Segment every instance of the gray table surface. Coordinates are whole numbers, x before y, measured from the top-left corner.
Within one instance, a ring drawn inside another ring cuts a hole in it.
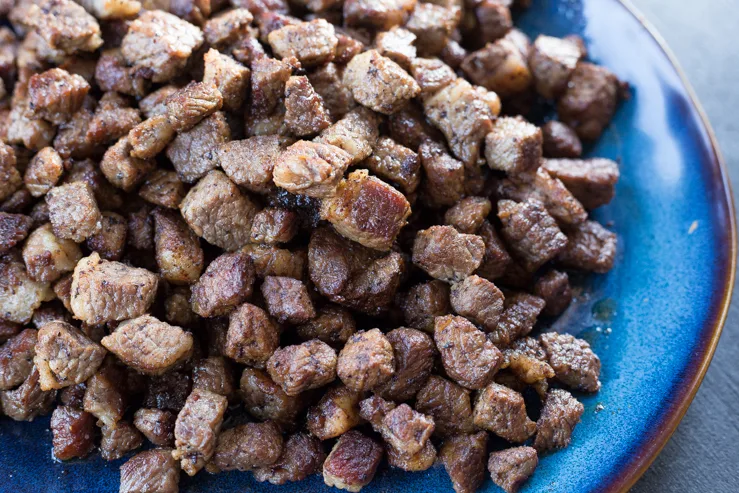
[[[712,363],[692,404],[677,430],[660,455],[632,491],[639,493],[666,492],[739,492],[739,476],[736,469],[739,456],[739,339],[739,295],[735,285],[735,293],[728,319]],[[716,133],[734,184],[735,199],[739,204],[739,85],[739,50],[734,43],[739,41],[739,0],[710,0],[699,2],[692,0],[631,0],[659,31],[677,57],[699,97]]]

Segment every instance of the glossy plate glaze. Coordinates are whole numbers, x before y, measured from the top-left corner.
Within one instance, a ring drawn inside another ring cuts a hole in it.
[[[587,278],[583,294],[554,328],[576,333],[590,341],[602,361],[602,391],[596,396],[580,396],[586,409],[568,450],[545,456],[523,491],[575,493],[597,491],[626,491],[647,468],[674,430],[693,397],[715,349],[728,306],[735,268],[736,236],[729,184],[707,122],[671,57],[631,8],[616,0],[534,0],[534,6],[518,23],[530,36],[540,33],[561,36],[576,32],[586,39],[592,60],[607,66],[632,86],[632,98],[621,107],[611,128],[589,154],[619,160],[622,176],[615,201],[595,214],[619,235],[620,249],[615,269],[609,275]],[[106,463],[99,458],[64,465],[52,461],[47,417],[30,424],[0,420],[0,492],[116,492],[121,461]],[[318,475],[302,483],[277,487],[256,483],[247,472],[212,476],[204,472],[193,478],[182,475],[181,492],[329,492]],[[451,485],[441,466],[422,473],[381,472],[365,492],[451,492]],[[488,480],[482,491],[501,491]]]

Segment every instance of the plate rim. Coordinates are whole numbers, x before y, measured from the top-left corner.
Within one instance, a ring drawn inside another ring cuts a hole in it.
[[[655,41],[675,70],[684,88],[690,103],[695,110],[705,131],[709,141],[713,160],[717,166],[718,178],[714,183],[718,183],[723,193],[718,200],[724,200],[728,214],[727,219],[730,236],[728,269],[726,273],[722,288],[721,302],[711,308],[717,312],[707,343],[706,351],[689,361],[686,367],[688,373],[678,386],[675,395],[679,397],[674,400],[655,428],[655,435],[646,440],[633,455],[633,459],[613,479],[604,490],[609,493],[626,493],[636,484],[662,451],[676,430],[693,401],[709,367],[714,355],[730,309],[736,277],[737,263],[737,230],[736,211],[733,191],[725,159],[720,149],[714,130],[694,89],[676,56],[658,30],[630,0],[617,0],[627,11]]]

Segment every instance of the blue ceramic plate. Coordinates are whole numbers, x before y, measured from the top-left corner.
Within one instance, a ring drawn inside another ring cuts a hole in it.
[[[586,411],[568,449],[545,457],[523,491],[567,492],[624,491],[642,474],[671,435],[693,397],[712,356],[727,311],[735,267],[736,250],[733,211],[728,181],[710,130],[688,86],[662,44],[629,7],[616,0],[534,0],[535,5],[518,23],[530,35],[541,33],[559,36],[575,33],[585,37],[592,59],[606,66],[631,85],[633,97],[621,107],[611,128],[590,153],[620,161],[622,176],[614,202],[596,213],[599,220],[610,224],[619,236],[620,250],[615,269],[607,276],[591,277],[578,301],[555,326],[589,339],[602,361],[602,391],[594,396],[581,396]],[[117,492],[120,461],[105,464],[99,457],[79,463],[54,463],[50,451],[51,435],[46,417],[31,424],[0,421],[0,492]],[[280,488],[256,483],[247,472],[212,476],[203,472],[193,479],[182,474],[181,492],[286,492],[329,491],[319,476]],[[449,492],[452,487],[442,467],[422,473],[381,472],[365,492]],[[488,480],[483,491],[500,491]]]

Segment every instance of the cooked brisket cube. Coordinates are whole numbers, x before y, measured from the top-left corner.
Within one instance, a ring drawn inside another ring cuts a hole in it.
[[[25,171],[24,180],[26,187],[33,197],[40,197],[44,195],[56,185],[60,179],[64,171],[62,160],[58,153],[52,147],[45,147],[33,157]]]
[[[27,272],[34,281],[52,282],[57,280],[64,274],[73,270],[76,264],[82,258],[82,253],[77,244],[70,240],[60,239],[54,235],[51,224],[47,223],[31,233],[25,243],[22,252]]]
[[[302,397],[287,395],[278,384],[273,381],[266,372],[248,367],[243,371],[240,383],[240,391],[245,407],[249,414],[260,420],[273,420],[282,428],[292,429],[295,425],[298,413],[303,409]],[[289,441],[285,448],[289,450]]]
[[[503,293],[491,282],[476,275],[472,275],[457,283],[453,284],[450,295],[450,301],[454,312],[481,326],[487,332],[493,331],[497,327],[499,319],[503,311],[504,299]]]
[[[52,432],[53,456],[60,461],[84,457],[90,453],[95,445],[94,441],[95,437],[94,429],[95,423],[92,415],[82,410],[67,406],[59,406],[53,411],[49,427]]]
[[[410,288],[399,300],[399,305],[403,313],[405,323],[410,326],[424,331],[428,333],[433,333],[434,327],[434,317],[446,315],[451,311],[449,299],[449,294],[450,290],[448,284],[437,280],[429,282],[418,284]]]
[[[539,297],[524,293],[515,293],[508,296],[505,301],[505,308],[499,320],[498,325],[489,335],[492,342],[500,347],[505,347],[511,344],[515,340],[528,334],[533,329],[539,315],[545,306],[545,301]]]
[[[199,28],[169,13],[159,10],[151,10],[143,13],[130,24],[128,31],[122,41],[121,49],[127,63],[133,66],[137,74],[158,83],[167,82],[182,73],[192,53],[203,44],[203,34]]]
[[[235,388],[231,365],[224,357],[210,357],[198,361],[194,364],[192,372],[193,389],[203,389],[229,398],[234,394]]]
[[[308,73],[308,78],[314,89],[321,96],[325,108],[333,119],[340,119],[356,105],[350,90],[343,83],[343,67],[339,66],[334,63],[329,63],[318,68],[312,72]]]
[[[475,493],[482,485],[485,479],[485,462],[488,437],[486,432],[482,431],[473,434],[459,434],[445,440],[439,454],[441,460],[452,482],[455,493]]]
[[[135,68],[129,67],[120,48],[112,48],[103,51],[97,61],[94,75],[95,81],[100,89],[104,91],[114,91],[131,96],[141,97],[145,95],[149,87],[148,81]]]
[[[274,183],[279,187],[295,194],[299,194],[317,198],[326,198],[333,194],[350,162],[351,156],[345,151],[334,145],[300,140],[287,148],[282,154],[274,167],[273,176]]]
[[[152,118],[156,116],[167,116],[167,109],[166,102],[168,98],[180,90],[178,86],[171,84],[161,87],[149,93],[138,102],[138,106],[143,115],[147,118]]]
[[[285,443],[284,449],[282,454],[276,463],[270,466],[259,468],[253,471],[254,477],[259,482],[267,481],[272,484],[281,485],[287,482],[300,481],[319,471],[326,457],[320,442],[316,438],[304,433],[297,433],[290,436]]]
[[[375,430],[381,430],[383,425],[383,420],[388,413],[397,407],[395,403],[384,399],[376,395],[372,395],[372,396],[363,400],[359,404],[360,412],[360,417],[371,425]]]
[[[82,182],[88,184],[92,190],[95,199],[99,207],[103,210],[113,210],[121,208],[123,204],[123,200],[119,191],[111,185],[100,170],[98,163],[90,159],[86,159],[82,161],[72,161],[71,166],[62,182],[69,184],[77,182]]]
[[[47,323],[54,321],[59,321],[72,322],[72,316],[66,309],[63,304],[55,300],[49,303],[45,303],[35,311],[32,320],[33,325],[37,328],[40,328]]]
[[[478,236],[458,233],[452,226],[432,226],[431,228],[417,232],[413,247],[413,263],[435,278],[450,282],[462,280],[473,272],[480,266],[485,248],[483,240]]]
[[[354,57],[347,65],[343,78],[344,84],[351,90],[354,97],[357,102],[377,112],[389,115],[400,109],[409,99],[413,98],[419,94],[420,88],[413,78],[396,63],[390,59],[381,55],[375,50],[370,50]]]
[[[101,214],[91,187],[83,182],[73,182],[67,184],[54,187],[46,195],[46,201],[49,206],[49,213],[55,236],[61,239],[68,239],[79,243],[98,231],[101,226]]]
[[[336,36],[338,41],[333,62],[339,64],[346,64],[355,56],[365,50],[366,45],[358,39],[355,39],[351,34],[359,36],[356,32],[349,29],[340,29],[344,32],[336,32]]]
[[[265,366],[267,361],[279,346],[279,330],[263,309],[245,302],[233,312],[230,317],[225,349],[225,355],[238,362],[261,368]]]
[[[323,475],[324,481],[327,485],[352,492],[357,492],[372,481],[383,455],[383,447],[374,440],[355,430],[351,430],[339,438],[323,465]]]
[[[513,23],[510,10],[511,2],[506,0],[483,0],[476,5],[474,12],[474,16],[477,21],[480,32],[481,42],[486,43],[493,42],[505,36],[513,27]]]
[[[486,338],[484,333],[480,331],[471,323],[463,317],[449,315],[435,318],[434,340],[441,356],[442,362],[447,375],[463,386],[470,389],[481,389],[491,382],[495,373],[503,362],[503,357],[500,351]]]
[[[33,219],[28,216],[20,214],[11,214],[0,211],[0,255],[3,255],[22,242],[27,236],[33,224]]]
[[[233,182],[255,193],[269,193],[272,189],[273,170],[281,153],[279,137],[274,135],[267,136],[257,136],[244,140],[236,140],[220,145],[217,152],[220,164],[224,171]]]
[[[331,347],[319,340],[311,340],[298,345],[289,346],[276,350],[267,362],[267,371],[272,379],[281,387],[287,395],[294,396],[304,391],[325,386],[335,380],[337,369],[337,361],[336,352]]]
[[[59,50],[67,54],[72,54],[77,51],[95,51],[102,43],[100,27],[96,19],[85,11],[81,6],[70,0],[41,0],[30,5],[22,22],[37,32],[44,40],[52,50]]]
[[[203,269],[204,259],[204,254],[198,238],[176,211],[157,208],[151,214],[154,219],[156,259],[160,274],[169,282],[175,284],[189,284],[195,282],[199,277]]]
[[[567,391],[558,389],[548,391],[540,417],[536,424],[537,433],[534,442],[534,448],[540,452],[565,448],[570,444],[572,434],[584,411],[584,406]]]
[[[419,330],[401,327],[390,331],[386,337],[392,346],[395,365],[395,371],[391,379],[386,383],[375,389],[375,392],[387,399],[399,402],[410,401],[425,384],[431,374],[435,363],[436,349],[432,338]]]
[[[223,254],[212,261],[200,278],[191,288],[192,292],[191,302],[193,311],[202,317],[210,317],[227,315],[251,296],[255,275],[253,263],[248,255],[243,252]]]
[[[167,295],[164,301],[164,320],[171,324],[186,327],[190,327],[194,325],[198,319],[196,314],[191,310],[190,297],[191,297],[190,288],[185,286],[174,286]]]
[[[551,270],[537,281],[534,287],[534,294],[543,299],[546,303],[543,313],[549,316],[557,316],[564,312],[571,303],[573,296],[568,277],[566,273],[555,270]]]
[[[251,67],[251,103],[250,112],[253,117],[263,117],[271,115],[284,95],[285,85],[291,75],[293,68],[288,61],[280,61],[266,57],[262,57],[252,61]]]
[[[140,448],[143,442],[143,436],[132,424],[126,421],[120,421],[113,427],[105,425],[101,427],[102,435],[100,448],[101,450],[101,455],[104,460],[110,461],[120,459],[128,453],[136,449]]]
[[[0,348],[0,391],[10,390],[22,384],[31,373],[33,369],[34,365],[33,361],[35,353],[35,347],[37,340],[37,331],[33,329],[26,329],[21,332],[9,338]]]
[[[407,194],[414,193],[421,181],[421,170],[420,161],[417,154],[411,150],[386,137],[381,137],[377,142],[375,149],[372,155],[363,161],[362,165],[385,180],[398,185],[400,189]]]
[[[139,453],[121,466],[120,493],[177,493],[180,473],[178,465],[172,455],[172,451],[168,449],[154,449]]]
[[[174,446],[174,429],[176,417],[173,413],[168,410],[140,408],[135,412],[133,424],[152,444],[162,447],[170,447]]]
[[[586,341],[574,337],[568,334],[560,334],[553,332],[541,334],[540,339],[548,358],[548,362],[554,370],[557,379],[571,388],[587,392],[599,392],[601,385],[599,378],[601,366],[600,360]]]
[[[486,146],[485,153],[486,160],[491,169],[505,171],[510,174],[519,174],[534,171],[539,167],[542,156],[542,134],[541,129],[520,117],[506,117],[498,118],[492,127],[492,131],[488,133],[485,139]]]
[[[268,36],[269,43],[274,53],[282,59],[296,57],[304,67],[311,67],[331,62],[335,56],[338,40],[335,35],[334,26],[324,19],[315,19],[309,22],[302,22],[292,25],[286,25],[270,32]]]
[[[488,463],[488,469],[491,475],[492,481],[508,493],[515,493],[526,481],[533,473],[538,464],[538,458],[536,450],[534,448],[522,446],[523,447],[515,447],[491,453]]]
[[[551,120],[542,126],[543,142],[544,155],[549,158],[579,158],[582,154],[582,144],[575,131],[565,124],[555,120]]]
[[[188,85],[170,95],[164,103],[168,119],[175,131],[182,132],[190,130],[205,118],[220,110],[223,104],[223,96],[214,82],[197,82],[191,81]]]
[[[203,27],[203,32],[205,40],[209,45],[219,49],[223,48],[236,42],[243,36],[248,34],[248,29],[254,17],[251,11],[246,8],[233,8],[235,9],[225,11],[214,16],[207,20]]]
[[[456,5],[445,6],[439,4],[418,2],[405,25],[405,28],[417,36],[417,46],[422,56],[437,56],[446,45],[462,17],[461,9]]]
[[[388,128],[391,138],[402,145],[420,153],[419,146],[426,141],[439,141],[442,137],[439,131],[427,122],[418,106],[411,102],[389,117],[388,122]]]
[[[315,317],[316,313],[307,288],[302,281],[288,277],[267,276],[264,280],[261,287],[261,292],[270,315],[281,323],[287,323],[295,325],[304,323]]]
[[[580,62],[575,69],[568,84],[567,89],[558,102],[557,109],[560,120],[575,130],[580,138],[586,140],[596,140],[610,123],[616,109],[621,89],[621,83],[615,75],[605,68],[588,63]]]
[[[609,159],[596,158],[584,160],[554,159],[546,159],[541,166],[548,171],[552,176],[560,180],[567,188],[583,205],[586,209],[590,210],[609,203],[615,195],[615,187],[620,175],[617,163]]]
[[[254,263],[256,273],[259,278],[263,278],[270,275],[277,276],[292,277],[296,279],[303,279],[307,260],[307,253],[305,249],[298,249],[293,251],[286,249],[281,249],[274,246],[258,244],[250,244],[242,248],[242,251],[248,254]]]
[[[368,391],[376,388],[390,381],[395,371],[395,362],[392,343],[378,328],[367,331],[361,331],[351,336],[339,354],[337,366],[337,375],[347,387],[359,391]]]
[[[380,122],[377,114],[366,108],[360,106],[347,114],[340,120],[323,132],[313,141],[325,144],[330,144],[340,148],[351,155],[351,164],[356,164],[370,155],[373,151],[379,136],[379,126]]]
[[[138,14],[141,9],[141,3],[135,0],[117,0],[112,2],[105,0],[80,0],[79,4],[83,6],[87,11],[94,15],[97,19],[109,21],[134,17]]]
[[[115,92],[107,92],[102,97],[99,102],[92,120],[89,125],[85,138],[90,144],[97,145],[106,144],[110,142],[115,141],[129,133],[129,131],[142,121],[138,110],[130,107],[127,100]]]
[[[496,93],[502,97],[507,98],[525,92],[532,83],[532,75],[529,69],[525,55],[510,38],[504,37],[492,43],[487,43],[482,49],[469,53],[462,63],[461,68],[469,78],[472,83],[482,86]]]
[[[217,112],[203,120],[190,130],[182,132],[174,138],[167,148],[166,155],[172,163],[181,180],[187,183],[194,183],[219,165],[217,150],[220,146],[229,141],[231,135],[227,120],[222,112]]]
[[[175,172],[161,169],[156,169],[146,178],[139,190],[139,196],[152,204],[167,208],[178,209],[179,205],[187,192],[186,185],[180,180]]]
[[[214,454],[210,462],[205,466],[209,472],[216,472],[233,470],[246,471],[270,466],[277,462],[283,451],[283,437],[278,427],[272,421],[262,423],[248,423],[223,431],[218,437]]]
[[[405,457],[411,457],[423,451],[434,430],[434,419],[414,410],[407,404],[401,404],[388,412],[384,416],[379,430],[388,446]]]
[[[87,381],[83,403],[83,409],[98,419],[100,424],[110,427],[115,427],[122,418],[126,409],[127,399],[125,385],[123,381],[124,375],[122,369],[115,364],[111,358]]]
[[[107,150],[100,164],[100,169],[111,184],[127,192],[131,192],[145,179],[146,175],[155,169],[156,164],[155,161],[136,158],[131,153],[133,149],[132,145],[127,136],[118,140],[118,142]]]
[[[443,145],[431,140],[426,140],[420,144],[418,151],[419,158],[424,171],[425,179],[422,183],[421,190],[427,206],[433,208],[451,206],[461,199],[464,193],[465,173],[463,163],[450,156]]]
[[[529,56],[529,63],[536,90],[543,97],[552,100],[558,98],[567,90],[568,83],[582,55],[578,46],[570,41],[565,39],[541,35],[536,38]]]
[[[361,423],[359,404],[363,393],[356,391],[344,386],[339,386],[328,390],[317,404],[309,409],[307,413],[307,428],[313,435],[322,440],[338,437]]]
[[[375,39],[375,44],[376,48],[380,54],[392,60],[408,71],[411,61],[416,58],[416,48],[413,43],[417,40],[416,35],[406,29],[399,27],[394,27],[388,31],[379,32]]]
[[[35,309],[39,307],[43,301],[49,301],[54,299],[54,294],[47,283],[34,281],[29,275],[23,263],[17,259],[7,257],[0,257],[0,312],[4,321],[8,322],[25,324],[31,320]]]
[[[476,234],[483,224],[492,209],[492,205],[489,199],[482,197],[476,197],[472,196],[461,199],[456,204],[446,211],[444,218],[444,223],[455,227],[459,232],[467,234]]]
[[[611,270],[614,264],[617,246],[617,236],[597,222],[588,220],[567,231],[567,244],[556,259],[564,265],[571,268],[599,273],[605,273]]]
[[[348,26],[373,28],[382,31],[389,31],[392,27],[405,24],[417,3],[417,0],[390,0],[381,2],[377,2],[373,0],[344,0],[343,14],[345,21]]]
[[[172,456],[175,460],[179,460],[182,468],[188,475],[193,476],[211,459],[215,450],[217,437],[221,427],[227,406],[227,398],[202,389],[194,389],[188,398],[183,408],[178,415],[175,426],[175,441],[176,449],[172,452]]]
[[[503,352],[508,362],[508,368],[513,375],[521,382],[525,384],[534,385],[540,382],[546,383],[546,379],[553,378],[555,375],[554,371],[547,362],[546,354],[537,340],[529,337],[516,340],[511,347]]]
[[[56,390],[47,391],[43,391],[40,386],[40,376],[38,371],[35,366],[30,374],[25,380],[21,386],[13,390],[5,391],[0,391],[0,408],[5,415],[16,421],[33,421],[37,416],[46,414],[50,411],[54,403],[57,392]]]
[[[504,386],[492,382],[478,394],[475,402],[473,419],[475,426],[489,431],[509,441],[518,443],[524,441],[533,435],[537,428],[536,424],[528,418],[523,397],[518,393]]]
[[[285,123],[288,130],[293,134],[299,137],[309,136],[318,133],[331,125],[331,120],[328,113],[324,107],[322,97],[316,93],[309,80],[306,76],[291,76],[288,80],[285,87]]]
[[[143,405],[147,407],[178,412],[183,408],[186,400],[191,390],[191,380],[189,374],[177,371],[170,371],[161,376],[150,378],[147,387]]]
[[[435,58],[431,59],[423,58],[415,58],[410,63],[410,72],[419,85],[422,96],[430,96],[447,86],[453,83],[457,80],[457,75],[451,68],[443,62]]]
[[[21,330],[21,326],[15,323],[3,320],[0,320],[0,342],[6,342],[10,338],[18,334]]]
[[[205,66],[204,70],[203,83],[214,85],[223,97],[223,108],[228,111],[233,112],[239,111],[244,105],[249,87],[250,81],[250,70],[231,58],[222,54],[211,48],[204,56]]]
[[[437,455],[436,449],[431,441],[427,441],[422,449],[418,453],[411,455],[407,455],[400,452],[396,449],[388,444],[387,449],[387,459],[390,466],[398,468],[405,471],[413,472],[424,471],[432,467],[436,461]]]
[[[250,236],[251,241],[255,243],[271,244],[280,243],[287,243],[291,241],[298,232],[300,218],[298,213],[287,209],[279,208],[266,208],[256,214],[253,221]]]
[[[350,336],[356,332],[356,324],[352,315],[347,309],[334,305],[328,304],[317,310],[317,316],[308,322],[297,327],[296,330],[299,337],[304,340],[318,339],[334,347],[342,348]]]

